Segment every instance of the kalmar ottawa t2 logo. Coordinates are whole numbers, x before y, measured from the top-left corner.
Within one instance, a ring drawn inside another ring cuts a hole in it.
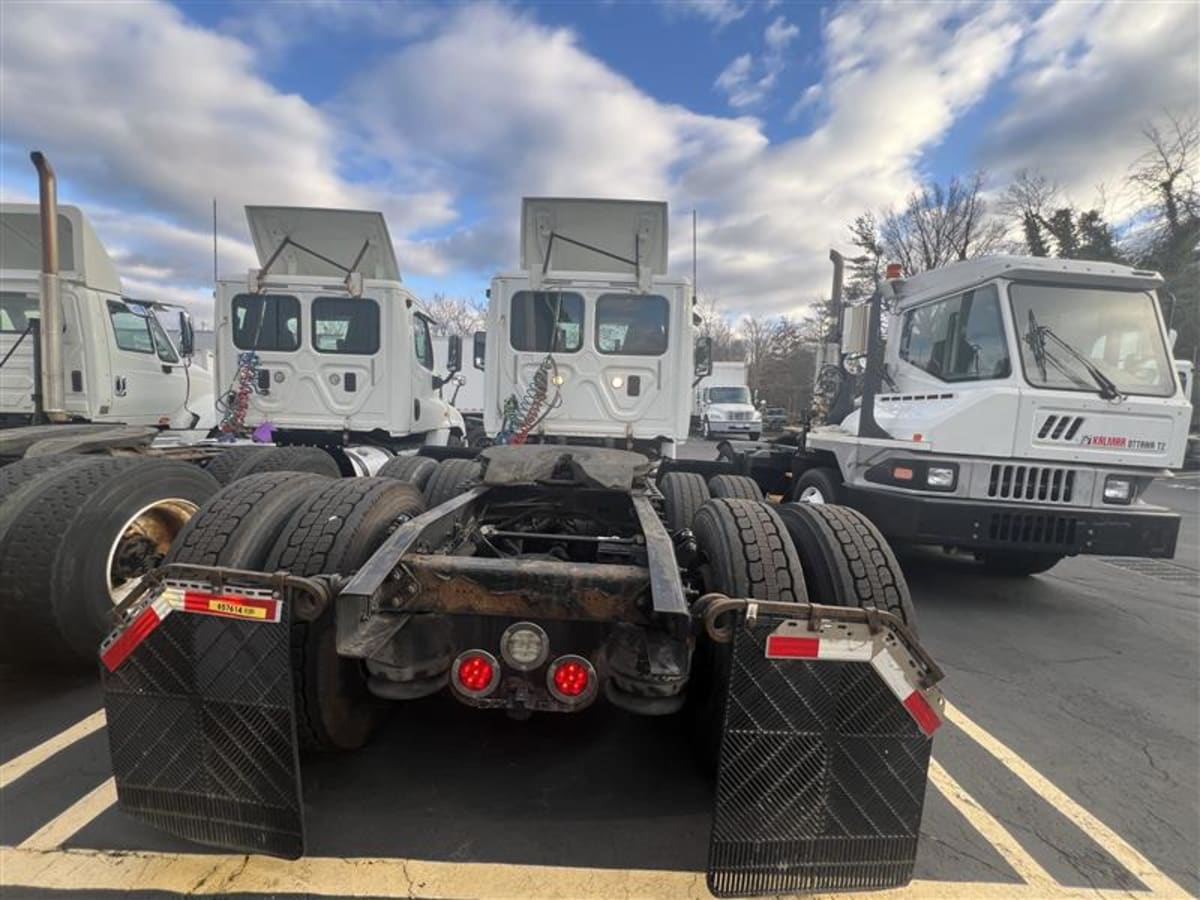
[[[1123,449],[1137,451],[1162,452],[1166,450],[1166,441],[1152,441],[1128,438],[1124,436],[1110,435],[1083,435],[1080,442],[1084,446],[1100,447],[1112,449]]]

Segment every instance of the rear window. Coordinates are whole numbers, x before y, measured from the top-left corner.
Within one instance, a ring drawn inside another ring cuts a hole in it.
[[[372,355],[380,349],[380,317],[378,304],[374,300],[362,298],[321,297],[314,300],[312,306],[312,345],[318,352],[360,355]]]
[[[552,352],[576,352],[581,348],[584,311],[583,296],[567,292],[520,291],[513,296],[511,306],[510,339],[513,348],[519,351]]]
[[[239,294],[234,299],[232,305],[234,346],[241,350],[294,351],[300,347],[300,304],[296,297],[288,295],[258,294]]]
[[[665,297],[653,295],[606,294],[598,298],[596,309],[596,347],[601,353],[619,355],[660,355],[666,351],[668,340],[669,303]]]
[[[0,292],[0,331],[24,331],[28,326],[31,318],[39,318],[39,299],[35,296],[17,292]]]

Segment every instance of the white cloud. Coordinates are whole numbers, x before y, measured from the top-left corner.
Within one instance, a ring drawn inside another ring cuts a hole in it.
[[[1192,112],[1200,111],[1200,20],[1194,3],[1146,2],[1135,4],[1088,3],[1060,0],[1039,14],[1020,50],[1020,73],[1014,81],[1014,99],[1008,111],[984,134],[982,160],[1000,174],[1023,168],[1037,168],[1064,187],[1066,194],[1081,203],[1091,202],[1098,185],[1105,182],[1113,216],[1127,215],[1135,198],[1122,187],[1127,168],[1143,150],[1142,125],[1167,111]]]
[[[716,88],[726,94],[729,103],[734,109],[743,110],[757,106],[770,94],[785,66],[785,50],[800,34],[799,28],[780,15],[769,24],[764,33],[765,52],[760,63],[756,64],[750,52],[736,57],[719,75],[714,84]]]
[[[695,16],[711,23],[719,30],[745,16],[748,10],[748,5],[740,0],[663,0],[663,7],[670,14],[682,14]]]

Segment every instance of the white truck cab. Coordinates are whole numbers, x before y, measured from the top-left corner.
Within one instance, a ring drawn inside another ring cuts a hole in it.
[[[84,213],[76,206],[55,204],[57,251],[53,272],[45,273],[39,204],[0,203],[0,425],[29,426],[38,416],[36,405],[38,362],[48,363],[55,354],[59,362],[50,375],[61,395],[47,412],[57,421],[116,423],[184,429],[212,425],[212,377],[171,341],[155,313],[166,305],[125,297],[116,267]],[[33,325],[42,321],[41,296],[44,278],[50,286],[61,326],[57,333],[43,336],[53,352],[39,361]],[[191,332],[185,317],[181,317],[181,332]]]
[[[1171,342],[1153,292],[1164,283],[1159,274],[1105,262],[997,256],[967,261],[905,279],[888,279],[873,304],[888,308],[886,350],[869,338],[868,307],[848,308],[837,359],[868,353],[863,395],[852,410],[845,391],[830,413],[831,424],[806,434],[804,463],[797,467],[794,496],[812,502],[842,502],[863,509],[891,538],[970,549],[1010,570],[1041,571],[1063,556],[1084,553],[1173,556],[1179,519],[1140,500],[1151,480],[1182,464],[1192,410],[1171,356]]]
[[[223,280],[217,284],[215,336],[219,409],[227,427],[245,430],[268,424],[276,441],[333,447],[363,445],[389,451],[422,444],[443,445],[459,442],[465,433],[462,418],[438,390],[459,365],[452,357],[461,355],[461,340],[450,340],[450,360],[436,361],[431,330],[433,319],[413,292],[402,283],[391,239],[381,212],[252,206],[245,211],[261,266],[241,281]]]
[[[569,198],[527,198],[522,202],[521,271],[496,275],[491,284],[486,331],[476,335],[475,366],[486,369],[484,411],[486,431],[501,443],[547,442],[590,443],[644,451],[669,458],[688,435],[695,354],[695,329],[690,281],[667,275],[667,203]]]
[[[712,363],[712,373],[699,381],[695,391],[693,414],[693,425],[705,439],[742,435],[751,440],[758,440],[763,430],[762,413],[754,403],[754,398],[747,384],[747,367],[744,362],[726,361]]]

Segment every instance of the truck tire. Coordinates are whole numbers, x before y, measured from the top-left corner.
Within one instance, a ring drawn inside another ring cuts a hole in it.
[[[791,603],[807,601],[808,596],[800,561],[783,523],[772,507],[765,502],[734,498],[718,498],[705,503],[694,517],[693,528],[701,554],[700,578],[705,592],[719,592],[733,598],[752,598],[765,601]],[[731,670],[732,645],[715,643],[702,631],[697,641],[688,692],[688,706],[700,758],[711,770],[716,768],[723,726],[725,689]]]
[[[412,485],[388,478],[354,478],[332,482],[300,505],[279,535],[267,560],[267,571],[285,570],[297,575],[350,574],[357,570],[388,536],[399,519],[419,515],[426,508],[422,496]],[[329,607],[315,621],[292,624],[292,656],[297,732],[301,748],[308,751],[336,751],[356,749],[366,743],[382,718],[386,707],[368,691],[366,672],[360,661],[337,656],[335,607]]]
[[[410,455],[395,457],[384,464],[377,473],[378,477],[387,477],[412,484],[419,490],[423,491],[431,476],[438,466],[438,462],[428,457]]]
[[[841,478],[834,469],[819,467],[804,472],[796,481],[792,491],[791,501],[817,505],[828,504],[835,505],[840,502],[842,490]]]
[[[722,474],[711,477],[708,482],[709,490],[713,498],[737,498],[758,501],[763,500],[763,493],[757,482],[748,476]]]
[[[213,478],[198,466],[178,461],[130,457],[120,458],[96,456],[53,469],[13,492],[0,510],[0,616],[0,659],[8,661],[94,664],[100,642],[112,627],[111,612],[137,578],[159,563],[188,520],[220,487]]]
[[[428,509],[432,509],[460,494],[479,479],[481,469],[479,461],[474,459],[449,458],[440,461],[424,487],[424,493]]]
[[[1030,551],[983,551],[978,555],[985,570],[996,575],[1022,577],[1046,572],[1065,557],[1059,554]]]
[[[174,542],[164,562],[180,562],[264,571],[268,556],[279,534],[300,505],[330,483],[329,477],[309,473],[271,472],[248,476],[224,487],[197,511]]]
[[[711,498],[708,485],[702,476],[696,473],[682,472],[669,472],[659,481],[658,486],[664,497],[664,512],[668,531],[674,533],[684,529],[690,529],[695,515],[701,506]]]
[[[315,447],[298,446],[294,447],[235,447],[225,451],[213,459],[206,468],[208,472],[222,484],[228,484],[255,473],[284,471],[301,472],[323,475],[333,478],[340,477],[341,471],[336,461],[325,451]]]
[[[89,457],[77,454],[56,454],[29,458],[23,458],[0,468],[0,505],[12,493],[30,482],[66,465],[88,460]]]
[[[779,504],[776,509],[798,553],[812,602],[829,605],[877,609],[895,614],[916,633],[915,614],[909,590],[900,566],[888,543],[875,525],[859,512],[846,507],[805,503]]]

